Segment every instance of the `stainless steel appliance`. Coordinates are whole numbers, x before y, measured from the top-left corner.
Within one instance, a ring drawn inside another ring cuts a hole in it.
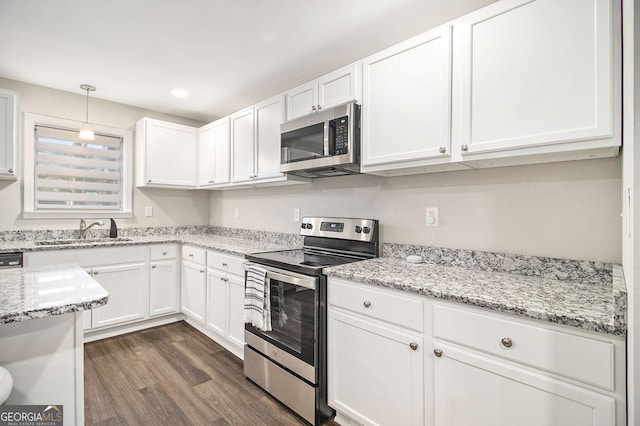
[[[360,173],[360,106],[354,102],[350,102],[325,110],[292,120],[281,125],[281,164],[280,171],[304,177],[318,177],[335,176]]]
[[[333,411],[327,404],[327,337],[326,333],[327,315],[327,278],[322,272],[324,267],[353,262],[377,257],[379,252],[378,220],[368,219],[304,217],[302,221],[300,232],[304,237],[303,249],[260,253],[246,256],[249,261],[267,270],[270,294],[271,331],[263,331],[249,324],[245,324],[244,375],[266,390],[310,423],[318,425],[333,415]]]
[[[7,253],[0,253],[0,269],[17,268],[22,268],[23,264],[23,256],[22,252],[11,252]]]

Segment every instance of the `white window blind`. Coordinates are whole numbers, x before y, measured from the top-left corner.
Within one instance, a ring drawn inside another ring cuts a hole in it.
[[[78,131],[40,125],[35,125],[34,199],[35,210],[41,209],[66,211],[81,210],[113,210],[118,211],[122,209],[123,177],[123,140],[121,136],[95,133],[95,141],[85,141],[78,138]]]

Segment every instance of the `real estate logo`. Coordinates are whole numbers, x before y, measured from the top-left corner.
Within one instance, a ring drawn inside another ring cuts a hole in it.
[[[63,405],[0,405],[0,426],[63,426]]]

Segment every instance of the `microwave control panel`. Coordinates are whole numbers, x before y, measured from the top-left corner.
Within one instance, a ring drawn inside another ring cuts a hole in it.
[[[349,120],[346,115],[345,117],[338,118],[332,121],[334,129],[333,151],[332,155],[348,154]]]

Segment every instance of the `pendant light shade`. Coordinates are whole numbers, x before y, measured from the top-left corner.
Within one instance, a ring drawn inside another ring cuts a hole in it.
[[[83,140],[88,140],[92,141],[95,140],[95,135],[93,130],[88,120],[89,91],[95,91],[96,89],[93,85],[84,84],[80,86],[82,90],[86,90],[86,117],[85,122],[82,123],[79,133],[78,137]]]

